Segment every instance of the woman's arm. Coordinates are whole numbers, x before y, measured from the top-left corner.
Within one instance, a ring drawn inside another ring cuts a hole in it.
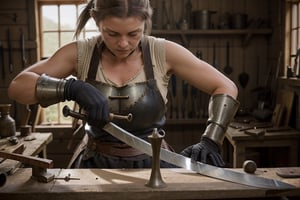
[[[211,164],[221,167],[225,165],[220,153],[222,144],[224,139],[227,127],[234,116],[240,103],[236,100],[238,93],[237,87],[233,82],[212,66],[205,62],[199,59],[186,49],[180,45],[166,41],[166,53],[167,69],[168,73],[173,73],[182,79],[187,81],[198,89],[211,95],[208,108],[208,117],[206,129],[202,135],[200,142],[199,142],[184,149],[181,153],[183,155],[189,157],[193,160]]]
[[[37,103],[36,94],[35,95],[36,82],[40,75],[44,73],[52,77],[60,78],[64,78],[75,73],[77,62],[77,46],[75,41],[71,43],[66,45],[60,48],[54,55],[49,58],[45,60],[40,61],[34,64],[18,74],[12,81],[9,86],[8,90],[8,94],[9,98],[14,100],[22,104],[32,104]]]
[[[174,74],[181,78],[181,79],[185,80],[198,89],[211,95],[220,94],[226,94],[236,99],[238,92],[236,85],[228,78],[212,66],[205,62],[199,59],[195,56],[188,50],[181,46],[175,43],[170,41],[166,41],[166,54],[167,70],[168,74]]]

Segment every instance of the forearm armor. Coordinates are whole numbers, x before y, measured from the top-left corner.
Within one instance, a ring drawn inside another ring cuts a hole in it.
[[[228,125],[234,117],[236,113],[239,106],[239,102],[232,97],[228,95],[224,94],[218,94],[211,97],[209,102],[207,127],[205,131],[202,136],[210,139],[220,146],[222,145]]]
[[[36,98],[38,102],[42,107],[46,107],[53,104],[60,102],[65,101],[64,95],[65,87],[67,80],[63,79],[54,78],[49,76],[45,74],[42,74],[38,79],[36,85]]]

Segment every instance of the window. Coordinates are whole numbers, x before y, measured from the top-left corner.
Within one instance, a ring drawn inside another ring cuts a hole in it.
[[[299,77],[300,51],[300,0],[286,0],[286,32],[285,53],[286,51],[285,60],[285,66],[289,66],[292,71],[293,76],[295,76]],[[287,71],[289,70],[284,70]]]
[[[76,27],[77,19],[81,11],[84,7],[86,1],[80,0],[64,0],[60,1],[46,0],[39,0],[38,3],[39,12],[39,16],[40,50],[40,55],[42,60],[50,56],[60,47],[74,40],[74,34]],[[41,113],[41,120],[40,120],[42,124],[62,124],[71,123],[71,119],[63,117],[61,114],[62,107],[66,104],[72,107],[74,106],[73,102],[63,102],[48,107],[43,109]],[[79,37],[81,38],[88,37],[93,35],[98,34],[98,30],[91,19],[87,24]]]

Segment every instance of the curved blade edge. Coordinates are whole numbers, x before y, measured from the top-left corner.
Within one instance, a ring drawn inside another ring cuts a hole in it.
[[[296,187],[287,183],[273,179],[255,176],[255,175],[239,172],[224,168],[217,167],[199,162],[192,162],[191,159],[165,149],[161,149],[160,155],[160,159],[167,162],[183,168],[189,170],[193,171],[202,175],[218,179],[240,184],[255,187],[271,189],[292,189],[296,188]],[[103,127],[103,131],[104,130],[113,136],[117,138],[123,142],[135,148],[148,155],[152,156],[152,149],[151,144],[146,141],[142,139],[137,137],[113,123],[111,122]]]

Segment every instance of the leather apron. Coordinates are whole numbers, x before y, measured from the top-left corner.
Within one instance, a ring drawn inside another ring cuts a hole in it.
[[[103,42],[95,45],[86,81],[88,82],[100,90],[103,95],[107,97],[111,112],[115,114],[126,115],[130,113],[133,115],[132,121],[129,122],[125,120],[113,120],[114,123],[135,135],[141,138],[146,139],[154,127],[159,129],[165,124],[165,116],[166,106],[157,86],[154,77],[153,67],[147,38],[142,38],[140,46],[142,52],[144,64],[144,69],[147,81],[143,82],[129,84],[122,87],[117,87],[101,82],[95,80],[99,64],[101,52],[104,46]],[[85,168],[140,168],[151,167],[151,158],[144,154],[127,145],[100,129],[86,125],[85,129],[88,136],[87,146],[83,155],[81,163],[78,167]],[[162,147],[172,150],[172,149],[164,140],[162,143]],[[161,167],[175,167],[162,161]],[[106,146],[117,147],[111,151],[107,148],[105,148]],[[111,152],[115,153],[116,155],[109,154]],[[117,154],[122,152],[122,156]]]
[[[131,83],[121,87],[116,87],[112,85],[95,80],[98,69],[100,56],[105,43],[101,42],[95,46],[86,81],[94,86],[108,99],[110,112],[115,114],[124,115],[132,114],[132,120],[129,122],[125,120],[115,119],[112,122],[135,135],[144,138],[155,128],[159,128],[163,126],[165,122],[165,116],[166,108],[165,103],[157,86],[154,77],[153,66],[151,58],[149,45],[147,38],[142,38],[140,46],[142,52],[144,63],[144,69],[147,79],[145,82]],[[92,132],[91,135],[94,138],[111,141],[116,141],[110,134],[106,133],[101,129],[91,127]]]

